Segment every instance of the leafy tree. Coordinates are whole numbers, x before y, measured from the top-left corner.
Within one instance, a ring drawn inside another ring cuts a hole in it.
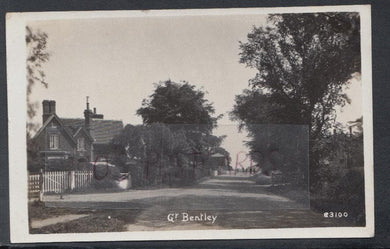
[[[31,102],[30,96],[32,92],[33,87],[37,82],[47,88],[48,84],[46,81],[46,76],[42,67],[49,59],[50,54],[47,51],[47,40],[48,36],[46,33],[39,31],[33,31],[30,27],[26,26],[26,44],[28,53],[27,54],[26,64],[27,72],[27,113],[29,120],[27,126],[28,132],[32,129],[36,128],[32,121],[36,114],[37,102]]]
[[[250,124],[275,123],[288,123],[289,117],[292,116],[291,112],[284,112],[280,111],[285,107],[282,104],[274,103],[270,100],[270,96],[268,94],[264,94],[262,90],[257,88],[249,90],[250,89],[245,89],[242,94],[236,96],[235,101],[236,102],[233,109],[230,114],[233,120],[239,121],[239,128],[249,127]]]
[[[26,131],[28,163],[30,170],[38,170],[42,162],[40,162],[36,143],[31,139],[32,137],[31,132],[37,129],[37,125],[33,121],[33,119],[36,115],[36,109],[39,103],[31,101],[30,97],[32,92],[33,87],[37,82],[47,88],[48,84],[45,78],[45,74],[42,67],[49,59],[49,54],[47,51],[47,39],[48,37],[46,33],[32,30],[31,28],[27,26],[25,40],[26,40],[27,52],[26,64],[27,72],[27,118]]]
[[[137,115],[142,116],[144,123],[148,124],[155,123],[178,124],[201,125],[202,131],[208,133],[216,126],[217,118],[210,116],[215,113],[214,107],[204,98],[206,93],[201,90],[196,89],[194,85],[190,85],[188,82],[178,83],[168,80],[168,81],[158,83],[154,92],[148,99],[144,99],[141,108],[137,110]]]
[[[156,183],[161,181],[163,173],[170,167],[184,167],[188,166],[186,160],[183,156],[191,155],[191,151],[184,133],[180,131],[174,133],[164,124],[158,123],[154,123],[149,125],[127,125],[118,136],[113,139],[111,148],[114,156],[114,161],[118,164],[124,164],[126,161],[131,160],[136,161],[138,165],[139,174],[134,173],[134,176],[138,175],[150,183]]]
[[[113,139],[111,147],[115,153],[125,155],[130,159],[137,159],[146,160],[149,154],[162,155],[175,155],[179,153],[190,153],[189,147],[184,134],[180,132],[172,133],[166,125],[158,123],[147,125],[127,125],[118,136]]]
[[[233,119],[239,120],[242,127],[252,123],[303,124],[308,125],[310,134],[310,165],[315,166],[319,162],[318,152],[314,148],[315,143],[324,136],[332,125],[335,115],[335,106],[350,102],[349,98],[341,91],[353,76],[360,73],[360,16],[356,13],[307,13],[303,14],[280,14],[270,15],[268,19],[268,25],[261,27],[256,27],[249,33],[247,42],[240,42],[240,62],[258,71],[255,77],[249,81],[250,90],[246,90],[240,95],[236,96],[236,103],[232,112]],[[310,172],[314,173],[314,167]]]
[[[359,127],[362,123],[362,118],[356,119],[357,131],[352,133],[343,129],[335,129],[333,133],[328,135],[320,140],[316,145],[320,154],[321,167],[318,167],[316,181],[310,185],[315,189],[314,196],[315,200],[312,205],[321,210],[328,209],[332,209],[332,205],[336,207],[342,206],[350,208],[351,218],[355,220],[358,224],[364,224],[364,168],[363,139],[363,134]]]
[[[144,124],[141,126],[127,126],[123,132],[123,134],[114,141],[122,146],[122,151],[126,151],[128,157],[136,158],[144,162],[149,173],[158,172],[157,176],[161,177],[162,182],[166,181],[170,184],[175,181],[179,181],[182,184],[187,184],[201,176],[207,171],[198,168],[199,163],[204,163],[211,154],[218,149],[221,150],[220,146],[224,136],[219,137],[212,135],[212,130],[217,126],[217,121],[221,116],[214,117],[215,110],[211,103],[205,98],[205,92],[186,82],[177,83],[169,80],[155,84],[155,91],[147,98],[143,100],[142,105],[137,111],[137,115],[141,116]]]
[[[206,137],[205,135],[203,141],[206,148],[207,148],[207,152],[210,154],[212,153],[216,153],[218,149],[220,149],[221,144],[226,137],[226,135],[220,136],[211,135],[207,135]]]
[[[255,91],[253,99],[268,107],[259,112],[268,114],[262,116],[262,122],[268,122],[267,115],[272,122],[285,123],[306,124],[310,126],[311,138],[315,139],[319,137],[323,131],[327,129],[336,105],[342,105],[350,101],[345,94],[341,94],[343,86],[347,84],[354,74],[360,72],[360,19],[357,13],[318,13],[314,14],[285,14],[271,15],[268,19],[269,24],[265,27],[255,27],[248,35],[248,42],[240,44],[240,62],[259,71],[254,78],[250,80],[250,84]],[[243,97],[253,93],[245,92]]]
[[[298,185],[302,187],[307,187],[307,181],[303,182],[302,180],[307,178],[309,160],[308,151],[308,132],[307,127],[300,125],[286,125],[264,124],[250,124],[250,135],[254,138],[246,143],[251,151],[251,158],[260,165],[264,174],[269,175],[274,170],[279,170],[283,172],[283,176],[287,182]]]
[[[205,98],[205,92],[186,82],[178,83],[169,80],[157,84],[154,93],[147,98],[143,100],[142,107],[137,110],[137,115],[142,116],[144,124],[162,123],[167,124],[172,131],[176,131],[180,130],[184,131],[191,148],[198,152],[203,151],[208,147],[207,140],[210,136],[212,129],[216,127],[217,121],[221,116],[213,117],[215,110],[211,103]]]

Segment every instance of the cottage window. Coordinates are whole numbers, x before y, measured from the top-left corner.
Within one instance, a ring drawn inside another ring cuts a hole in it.
[[[52,149],[58,149],[59,147],[59,135],[57,134],[50,134],[49,144],[49,148]]]
[[[85,139],[83,137],[79,137],[81,138],[78,138],[77,143],[77,150],[80,151],[84,151],[85,149]]]

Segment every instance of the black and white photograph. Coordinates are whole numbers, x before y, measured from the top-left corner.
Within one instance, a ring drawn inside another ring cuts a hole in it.
[[[10,171],[11,236],[16,242],[110,240],[206,239],[332,237],[373,237],[373,184],[370,35],[370,9],[368,5],[324,7],[180,10],[7,13],[8,85],[10,124]]]

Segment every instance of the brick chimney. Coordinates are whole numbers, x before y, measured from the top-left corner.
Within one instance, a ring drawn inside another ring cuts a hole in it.
[[[102,119],[105,117],[101,114],[97,114],[96,112],[96,108],[93,108],[93,112],[90,108],[89,105],[89,96],[87,96],[86,99],[86,109],[84,110],[85,124],[85,128],[89,133],[91,130],[91,123],[93,118],[98,119]]]
[[[56,101],[52,100],[49,101],[50,105],[50,113],[52,114],[56,114]]]
[[[41,124],[44,124],[48,118],[52,115],[56,113],[56,102],[53,100],[43,100],[42,104],[43,110],[42,121],[43,123]]]
[[[84,110],[85,126],[85,130],[86,128],[87,132],[90,132],[90,127],[91,117],[91,113],[92,113],[90,109],[89,108],[89,96],[87,96],[86,99],[86,109]]]

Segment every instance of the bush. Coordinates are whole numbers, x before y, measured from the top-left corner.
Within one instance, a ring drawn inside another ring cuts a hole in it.
[[[105,165],[95,165],[94,168],[94,175],[92,183],[92,186],[97,189],[108,189],[117,188],[117,185],[116,180],[117,180],[121,177],[120,170],[118,167]]]

